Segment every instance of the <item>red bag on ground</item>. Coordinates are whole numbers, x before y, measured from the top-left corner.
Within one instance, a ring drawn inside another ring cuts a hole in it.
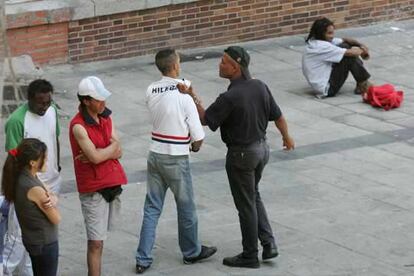
[[[403,100],[403,91],[396,91],[393,85],[389,84],[385,84],[380,86],[369,86],[367,93],[363,94],[363,98],[364,102],[370,104],[374,107],[378,107],[382,108],[386,110],[391,110],[389,109],[400,107]]]

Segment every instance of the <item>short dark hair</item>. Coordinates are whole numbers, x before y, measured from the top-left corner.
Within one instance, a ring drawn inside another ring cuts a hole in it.
[[[169,73],[172,69],[173,65],[176,63],[179,56],[175,49],[165,49],[158,52],[155,57],[155,62],[157,67],[162,74],[164,74]]]
[[[332,21],[325,17],[322,17],[322,18],[315,20],[311,27],[310,32],[307,38],[306,37],[306,42],[307,42],[311,39],[321,40],[325,40],[325,35],[329,26],[334,26],[334,24]]]
[[[53,93],[53,88],[52,84],[48,81],[44,79],[38,79],[31,82],[28,87],[28,98],[29,100],[34,98],[36,94],[43,93]]]

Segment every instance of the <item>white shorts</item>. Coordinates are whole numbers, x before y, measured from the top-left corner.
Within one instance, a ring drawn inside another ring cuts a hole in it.
[[[108,231],[113,230],[116,223],[120,217],[120,213],[121,203],[119,195],[114,198],[114,200],[109,203],[104,199],[100,193],[95,192],[93,193],[80,193],[79,196],[81,204],[82,211],[84,218],[87,236],[87,240],[106,240]]]

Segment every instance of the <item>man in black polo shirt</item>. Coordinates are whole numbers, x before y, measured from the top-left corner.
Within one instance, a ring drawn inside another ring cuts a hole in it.
[[[269,148],[266,142],[266,129],[269,121],[274,121],[283,138],[283,145],[286,150],[294,149],[294,140],[289,136],[287,124],[268,87],[262,81],[251,78],[248,68],[250,58],[248,53],[242,47],[232,46],[225,49],[220,65],[220,77],[229,79],[231,83],[227,91],[219,95],[215,102],[205,110],[192,87],[179,86],[180,91],[190,94],[194,98],[202,124],[207,126],[214,132],[220,126],[221,138],[228,148],[226,159],[226,170],[235,205],[238,211],[242,235],[243,252],[233,257],[223,258],[223,264],[227,266],[257,268],[261,265],[258,260],[258,238],[263,246],[262,259],[264,260],[276,257],[278,253],[274,237],[258,188],[258,184],[261,178],[263,170],[269,159]]]

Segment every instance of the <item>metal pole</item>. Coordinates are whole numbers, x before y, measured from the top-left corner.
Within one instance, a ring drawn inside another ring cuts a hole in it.
[[[3,43],[2,47],[3,51],[2,58],[0,55],[0,71],[1,69],[0,76],[0,106],[3,106],[4,102],[3,87],[4,89],[4,81],[7,76],[5,74],[5,65],[7,61],[7,63],[10,74],[11,82],[13,86],[14,93],[14,97],[17,103],[21,102],[20,101],[20,95],[18,86],[16,80],[16,76],[12,62],[12,58],[9,46],[7,40],[7,34],[6,5],[5,0],[0,0],[0,27],[1,35],[0,39]]]
[[[5,34],[6,27],[4,26],[5,18],[5,4],[4,0],[0,0],[0,33],[1,31],[0,38],[0,108],[2,108],[3,104],[3,97],[4,77],[4,68],[5,56],[6,56],[4,48],[5,48],[5,40],[4,42],[5,37],[4,32]],[[2,110],[0,110],[0,118],[2,117],[1,114]]]

